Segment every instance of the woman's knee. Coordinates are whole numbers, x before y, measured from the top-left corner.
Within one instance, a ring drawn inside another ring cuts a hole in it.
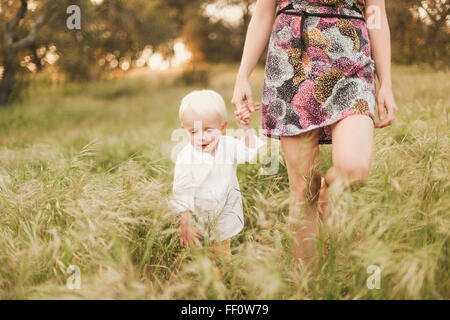
[[[363,184],[368,180],[370,173],[370,163],[362,161],[351,161],[345,163],[339,164],[335,164],[336,169],[339,173],[339,175],[348,180],[353,184],[357,184],[359,185]]]
[[[290,187],[291,191],[296,192],[299,199],[304,199],[308,201],[308,202],[312,202],[317,200],[321,185],[321,172],[316,171],[311,174],[304,176],[298,176],[290,181]]]

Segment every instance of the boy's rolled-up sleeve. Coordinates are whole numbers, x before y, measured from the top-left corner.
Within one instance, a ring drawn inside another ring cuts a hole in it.
[[[175,213],[179,213],[190,210],[190,211],[194,212],[194,200],[195,194],[196,184],[189,165],[184,164],[177,162],[174,169],[174,175],[173,190],[172,199],[170,199],[169,204],[170,207]]]
[[[261,147],[265,146],[268,143],[257,136],[258,135],[253,134],[253,136],[255,140],[255,144],[253,148],[249,147],[245,145],[244,141],[237,139],[235,139],[235,144],[236,160],[238,164],[242,164],[246,162],[256,163],[256,161],[255,161],[259,151]]]

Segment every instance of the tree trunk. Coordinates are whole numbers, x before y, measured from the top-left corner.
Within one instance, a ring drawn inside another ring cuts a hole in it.
[[[4,68],[3,77],[0,84],[0,107],[5,107],[8,103],[10,94],[11,94],[14,86],[17,67],[15,63],[15,59],[16,53],[12,52],[6,52],[4,59]]]
[[[27,0],[21,0],[21,5],[14,17],[4,25],[3,36],[4,45],[5,55],[3,60],[4,68],[3,77],[0,84],[0,106],[6,106],[9,100],[10,94],[12,93],[15,81],[16,72],[19,67],[17,55],[18,55],[19,51],[29,47],[33,45],[36,39],[38,32],[46,20],[46,18],[43,14],[37,17],[36,21],[26,36],[19,40],[15,41],[13,35],[21,20],[23,20],[27,11]]]

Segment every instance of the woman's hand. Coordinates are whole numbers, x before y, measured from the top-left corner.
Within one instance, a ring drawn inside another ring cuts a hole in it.
[[[199,245],[200,243],[198,237],[202,237],[203,236],[201,232],[196,228],[194,226],[192,223],[192,212],[190,211],[187,211],[180,213],[180,243],[183,247],[184,245],[188,246],[194,244]]]
[[[378,113],[379,119],[384,121],[375,125],[376,128],[380,128],[388,126],[392,123],[398,110],[397,106],[394,99],[392,89],[387,86],[381,86],[378,95],[377,99],[378,107]],[[387,117],[385,117],[385,108],[387,111]]]
[[[232,104],[236,107],[235,116],[239,119],[242,124],[248,124],[250,120],[250,112],[253,112],[259,109],[259,104],[253,102],[252,96],[252,92],[251,87],[247,78],[242,76],[238,76],[235,83],[234,92],[232,100]]]

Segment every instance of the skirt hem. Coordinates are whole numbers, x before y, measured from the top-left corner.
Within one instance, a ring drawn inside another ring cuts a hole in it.
[[[288,137],[297,136],[310,131],[314,130],[319,129],[323,131],[325,128],[330,126],[350,116],[357,115],[364,115],[369,117],[373,122],[375,126],[375,117],[373,113],[369,112],[362,114],[354,113],[345,115],[334,121],[327,123],[321,124],[320,126],[312,128],[309,127],[301,130],[302,131],[294,134],[281,134],[283,135],[272,134],[270,129],[267,129],[263,128],[262,130],[262,134],[267,137],[272,139],[276,139],[279,140],[281,136],[282,137]],[[332,144],[332,139],[328,140],[329,139],[319,139],[319,144]]]

